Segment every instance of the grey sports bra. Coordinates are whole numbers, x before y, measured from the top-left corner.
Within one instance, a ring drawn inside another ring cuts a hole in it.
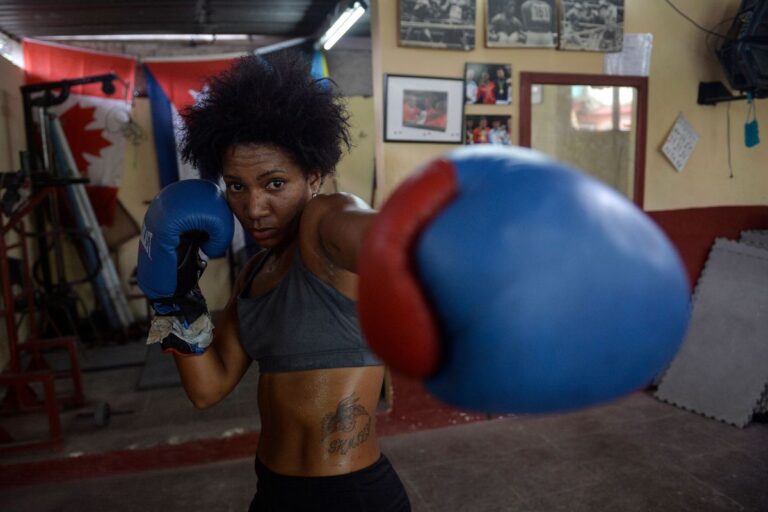
[[[247,297],[253,279],[263,266],[268,256],[266,251],[255,267],[237,301],[240,341],[248,355],[259,363],[259,371],[264,372],[282,372],[347,367],[369,366],[382,364],[370,351],[362,336],[358,322],[355,302],[321,280],[305,266],[297,248],[289,271],[276,287],[268,292],[252,297]]]

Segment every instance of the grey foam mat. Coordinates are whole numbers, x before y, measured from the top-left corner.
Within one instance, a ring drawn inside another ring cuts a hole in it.
[[[741,242],[768,250],[768,230],[748,230],[741,232],[740,237]],[[768,414],[768,383],[755,413]]]
[[[741,427],[749,423],[765,392],[768,381],[768,266],[768,251],[742,243],[721,239],[717,239],[712,249],[694,294],[692,314],[688,334],[681,349],[662,378],[655,395],[659,399],[685,409]]]
[[[757,246],[768,249],[768,230],[751,230],[747,231],[742,231],[740,235],[740,241],[752,245]]]
[[[176,386],[181,385],[181,381],[172,355],[163,353],[160,349],[160,343],[150,345],[146,346],[145,364],[137,386],[138,390],[145,390]]]

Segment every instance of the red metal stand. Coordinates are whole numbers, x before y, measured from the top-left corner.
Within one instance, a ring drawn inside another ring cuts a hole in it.
[[[44,401],[47,411],[49,427],[49,439],[37,439],[22,441],[16,441],[0,425],[0,453],[15,452],[43,448],[51,448],[59,451],[62,447],[62,438],[58,404],[55,392],[54,377],[53,373],[43,371],[39,372],[9,373],[0,373],[0,385],[9,385],[9,390],[18,389],[31,390],[29,384],[33,382],[42,382],[44,391]],[[17,392],[16,397],[21,395]]]
[[[17,227],[23,227],[24,217],[41,205],[55,189],[41,188],[0,227],[0,281],[2,285],[3,309],[9,345],[9,366],[0,376],[0,385],[9,386],[0,406],[0,412],[11,413],[33,412],[43,410],[47,411],[50,439],[14,442],[6,431],[0,426],[0,451],[32,449],[47,447],[57,449],[61,448],[61,435],[59,407],[67,405],[80,406],[85,403],[81,374],[77,354],[77,338],[72,336],[41,340],[37,320],[34,287],[30,274],[29,251],[23,229],[19,229],[19,240],[12,244],[7,243],[6,236]],[[65,371],[53,371],[43,356],[44,351],[63,347],[68,351],[70,366]],[[21,254],[21,275],[23,283],[21,293],[15,296],[9,261],[9,252],[15,249]],[[55,379],[72,379],[73,394],[66,396],[56,396],[54,384]],[[24,342],[19,339],[19,326],[17,322],[17,314],[25,313],[28,329],[28,337]],[[25,352],[31,353],[31,359],[26,368],[22,368],[21,354]],[[42,383],[44,391],[41,399],[32,387],[31,383]],[[23,308],[16,307],[23,302]]]

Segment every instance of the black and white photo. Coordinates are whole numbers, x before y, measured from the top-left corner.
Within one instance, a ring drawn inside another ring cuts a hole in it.
[[[466,63],[465,68],[465,104],[492,104],[503,105],[511,103],[512,95],[512,65],[506,64]]]
[[[486,46],[491,47],[556,47],[558,42],[557,25],[557,14],[555,0],[487,0],[487,9]]]
[[[394,75],[385,75],[384,106],[385,110],[384,123],[384,140],[388,142],[425,142],[462,144],[463,138],[464,83],[462,79],[451,78]]]
[[[400,46],[408,46],[449,49],[469,51],[475,48],[475,25],[476,11],[475,0],[399,0],[399,14]]]
[[[563,10],[561,22],[560,49],[606,52],[620,52],[623,46],[624,0],[562,0]]]

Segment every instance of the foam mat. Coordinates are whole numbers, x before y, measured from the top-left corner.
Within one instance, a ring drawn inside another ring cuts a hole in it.
[[[718,238],[713,247],[694,293],[692,315],[688,333],[681,349],[661,379],[656,394],[656,398],[682,408],[741,427],[748,424],[763,398],[768,382],[768,267],[768,250],[738,242]]]
[[[748,244],[758,246],[762,248],[768,248],[768,230],[751,230],[749,231],[742,231],[740,237],[740,241]]]
[[[747,231],[742,231],[740,241],[742,242],[768,250],[768,230],[751,230]],[[755,413],[768,414],[768,383],[763,394]]]

